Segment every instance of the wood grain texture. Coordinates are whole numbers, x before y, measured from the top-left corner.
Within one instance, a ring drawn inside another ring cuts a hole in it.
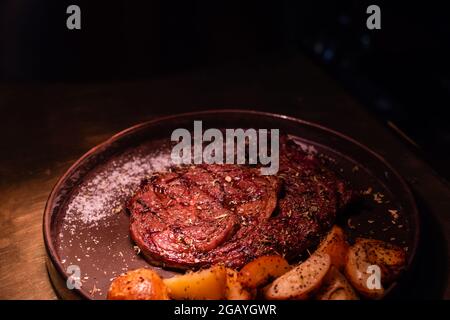
[[[42,217],[46,200],[58,177],[78,158],[89,149],[113,134],[134,124],[162,115],[197,110],[231,107],[253,109],[287,114],[325,125],[352,136],[381,154],[405,177],[412,187],[421,210],[422,222],[421,246],[416,267],[402,293],[401,298],[450,298],[450,288],[448,284],[450,235],[450,190],[447,184],[401,140],[369,114],[341,88],[303,57],[282,56],[244,64],[234,64],[200,71],[129,83],[117,83],[0,85],[0,299],[56,299],[55,294],[49,281],[44,262],[46,256],[42,234]]]
[[[52,299],[56,297],[46,276],[45,262],[46,252],[43,244],[42,229],[42,216],[47,194],[56,180],[52,176],[42,177],[33,177],[18,184],[1,188],[2,198],[0,204],[1,220],[0,251],[0,280],[1,286],[0,299]]]

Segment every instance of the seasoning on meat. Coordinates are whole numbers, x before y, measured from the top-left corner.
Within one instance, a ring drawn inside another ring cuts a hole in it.
[[[316,243],[333,225],[337,212],[350,201],[351,192],[343,181],[331,170],[315,157],[302,151],[298,145],[284,136],[280,142],[280,170],[276,176],[261,176],[259,168],[240,165],[203,165],[175,168],[169,172],[159,173],[144,183],[127,205],[131,214],[130,225],[131,238],[139,247],[146,258],[153,263],[173,268],[184,269],[197,268],[221,263],[228,267],[239,268],[248,262],[262,255],[280,254],[289,260],[295,259]]]

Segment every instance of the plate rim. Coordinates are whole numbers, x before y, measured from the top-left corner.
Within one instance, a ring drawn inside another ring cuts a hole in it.
[[[383,163],[395,176],[406,192],[406,197],[412,206],[412,218],[415,228],[413,236],[413,247],[409,255],[404,271],[405,274],[411,269],[416,256],[420,238],[420,216],[416,201],[409,185],[393,166],[382,156],[367,146],[355,139],[341,132],[317,123],[301,119],[293,116],[249,109],[240,109],[227,108],[223,109],[217,109],[197,111],[160,116],[153,119],[141,122],[120,131],[114,134],[104,141],[91,148],[75,161],[58,179],[51,191],[47,199],[43,216],[43,234],[45,247],[47,255],[51,260],[46,263],[51,263],[53,267],[66,283],[68,277],[54,247],[53,240],[51,235],[52,221],[52,212],[50,208],[55,201],[57,192],[72,173],[77,168],[88,158],[99,150],[108,146],[124,136],[128,135],[145,127],[183,117],[188,117],[217,114],[219,113],[228,114],[234,114],[239,113],[249,115],[266,117],[285,120],[319,129],[332,134],[350,142],[370,154]],[[79,289],[75,288],[70,291],[85,299],[92,300],[91,296],[81,288]],[[386,291],[388,294],[395,286],[395,282]],[[52,283],[55,281],[51,279]]]

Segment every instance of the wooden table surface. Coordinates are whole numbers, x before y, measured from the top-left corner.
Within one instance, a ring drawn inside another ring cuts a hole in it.
[[[448,284],[450,232],[450,190],[448,184],[420,159],[419,153],[350,97],[346,92],[303,57],[285,55],[264,59],[140,81],[115,83],[53,84],[0,84],[0,299],[57,299],[46,272],[45,261],[46,256],[42,234],[42,217],[46,200],[55,182],[72,163],[84,153],[113,134],[132,125],[160,115],[215,108],[246,108],[287,114],[325,125],[354,137],[384,156],[410,183],[420,207],[422,219],[422,235],[416,267],[408,288],[402,292],[403,297],[422,298],[450,298],[450,288]]]

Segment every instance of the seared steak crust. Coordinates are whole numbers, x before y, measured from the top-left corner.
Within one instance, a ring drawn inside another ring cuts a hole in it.
[[[276,176],[261,176],[258,168],[236,165],[201,165],[177,168],[169,172],[157,174],[145,182],[128,204],[131,215],[130,229],[132,238],[142,251],[147,259],[154,263],[169,267],[182,269],[203,267],[218,263],[237,268],[261,255],[278,253],[290,260],[294,259],[314,244],[333,224],[337,211],[349,201],[351,193],[347,189],[344,183],[314,157],[305,153],[292,141],[283,140],[280,146],[280,170]]]

